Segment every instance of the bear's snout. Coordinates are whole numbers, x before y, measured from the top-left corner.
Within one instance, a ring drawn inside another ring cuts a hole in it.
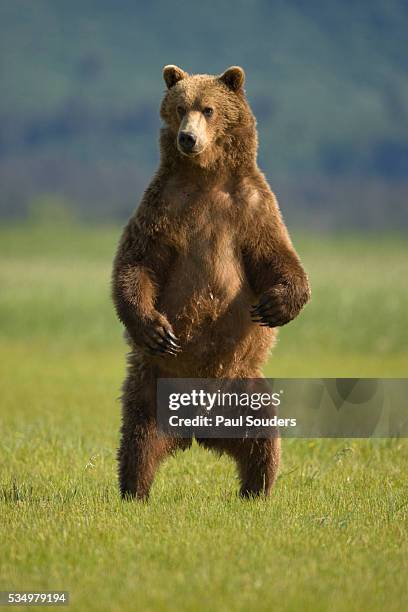
[[[190,157],[198,155],[205,149],[208,140],[207,133],[207,127],[206,120],[201,112],[196,110],[189,110],[184,116],[180,124],[177,139],[177,146],[180,152],[185,155]]]
[[[191,153],[196,145],[197,139],[196,135],[189,131],[180,131],[178,138],[178,143],[183,152],[187,153]]]

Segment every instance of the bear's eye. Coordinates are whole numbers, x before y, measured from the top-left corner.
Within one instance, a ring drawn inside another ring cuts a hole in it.
[[[180,118],[181,118],[186,114],[186,110],[185,108],[181,106],[177,106],[177,113]]]
[[[205,107],[202,112],[203,112],[204,116],[209,117],[211,117],[213,115],[214,109],[210,107]]]

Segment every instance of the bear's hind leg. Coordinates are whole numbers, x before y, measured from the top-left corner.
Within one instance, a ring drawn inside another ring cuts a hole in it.
[[[160,435],[157,429],[155,409],[155,379],[153,371],[148,367],[130,363],[128,375],[123,388],[122,405],[122,417],[121,438],[118,456],[119,485],[122,498],[128,498],[147,499],[157,470],[161,462],[173,449],[174,443],[164,435]]]
[[[138,424],[132,423],[132,419],[125,417],[122,429],[122,434],[120,446],[118,453],[119,467],[119,479],[120,491],[122,498],[128,498],[147,499],[158,467],[160,463],[168,453],[165,440],[159,437],[155,423]]]
[[[266,439],[260,439],[246,440],[242,446],[238,449],[235,455],[238,465],[241,481],[240,496],[245,497],[268,496],[275,481],[277,476],[280,460],[280,438],[277,436]]]
[[[203,439],[198,438],[197,442],[201,445],[220,454],[225,453],[229,455],[236,461],[239,473],[241,485],[240,492],[240,497],[255,497],[263,495],[268,496],[275,481],[278,473],[280,458],[280,449],[281,447],[280,438],[277,431],[276,436],[265,439],[261,438],[255,439],[246,438],[242,439],[228,438],[230,439],[209,438]]]

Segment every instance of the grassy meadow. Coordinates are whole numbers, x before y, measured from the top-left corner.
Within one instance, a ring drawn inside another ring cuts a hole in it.
[[[3,227],[0,232],[0,590],[69,590],[74,610],[332,610],[406,610],[408,606],[406,579],[408,568],[408,444],[406,440],[284,440],[281,474],[270,500],[241,501],[237,496],[238,485],[233,464],[226,458],[220,459],[196,447],[167,461],[160,470],[148,504],[122,503],[117,494],[115,454],[118,440],[120,385],[124,375],[125,348],[110,300],[110,267],[119,232],[117,227],[89,228],[68,224]],[[408,246],[404,236],[309,236],[295,233],[294,240],[312,280],[313,299],[299,319],[281,330],[279,343],[264,372],[272,377],[338,377],[342,376],[405,377],[408,371]]]

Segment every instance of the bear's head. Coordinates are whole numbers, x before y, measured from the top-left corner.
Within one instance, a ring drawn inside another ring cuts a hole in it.
[[[257,143],[255,120],[247,102],[243,88],[245,77],[243,69],[235,66],[228,69],[220,76],[204,75],[190,75],[175,65],[167,65],[162,72],[167,88],[161,107],[161,117],[165,124],[162,134],[162,154],[178,159],[182,162],[208,168],[215,165],[228,164],[236,166],[243,163],[250,163],[255,160]]]

